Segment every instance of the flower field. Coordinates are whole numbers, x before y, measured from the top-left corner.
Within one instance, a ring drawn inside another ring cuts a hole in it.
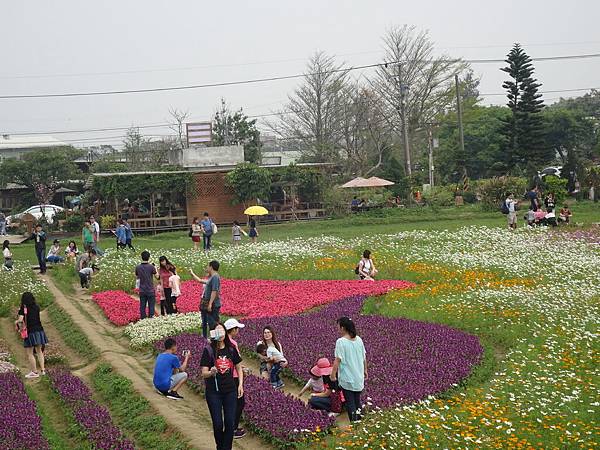
[[[36,297],[38,303],[44,306],[49,303],[51,296],[46,286],[43,281],[39,280],[31,270],[27,263],[23,262],[16,262],[13,269],[9,271],[0,266],[0,316],[6,317],[15,313],[18,309],[22,293],[26,291],[32,292]]]
[[[80,379],[64,369],[49,369],[48,376],[53,388],[71,411],[76,422],[80,425],[82,430],[86,435],[93,448],[103,450],[119,449],[126,450],[134,450],[134,445],[124,437],[119,429],[114,425],[107,409],[93,400],[91,391]]]

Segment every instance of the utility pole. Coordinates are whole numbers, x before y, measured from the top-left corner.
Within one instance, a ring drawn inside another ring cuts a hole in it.
[[[459,131],[459,138],[460,146],[463,168],[463,174],[466,178],[466,162],[464,158],[466,158],[465,151],[464,138],[464,134],[462,116],[462,109],[460,89],[458,76],[459,75],[455,74],[455,85],[456,93],[457,111]]]
[[[407,176],[411,177],[412,173],[412,168],[410,148],[410,142],[408,132],[408,121],[406,117],[405,99],[405,95],[408,90],[408,85],[403,84],[402,69],[402,65],[400,62],[399,66],[399,71],[398,80],[400,91],[400,112],[402,123],[402,128],[403,140],[405,149],[406,169]]]
[[[428,145],[429,179],[429,183],[432,189],[434,186],[434,176],[433,153],[433,140],[432,125],[430,124],[428,132]]]

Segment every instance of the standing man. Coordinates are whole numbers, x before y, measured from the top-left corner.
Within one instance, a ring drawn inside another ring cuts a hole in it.
[[[155,300],[154,278],[157,273],[157,271],[154,265],[149,263],[150,255],[149,251],[142,251],[141,256],[142,262],[136,267],[135,272],[136,277],[139,281],[140,316],[140,320],[148,317],[152,318],[155,314]],[[146,312],[146,305],[148,308],[148,315]]]
[[[507,197],[505,201],[508,211],[507,219],[508,221],[508,226],[509,230],[513,230],[517,228],[517,215],[516,211],[518,203],[513,197],[513,193],[508,193]]]
[[[538,210],[539,206],[538,191],[538,187],[534,186],[527,192],[526,197],[530,200],[531,206],[534,212]]]
[[[90,221],[92,229],[94,244],[94,249],[96,252],[97,256],[102,256],[104,252],[100,249],[99,245],[100,235],[100,226],[98,222],[96,221],[94,216],[90,216]]]
[[[211,250],[211,241],[214,229],[213,228],[213,222],[210,217],[208,212],[204,212],[203,219],[201,222],[201,226],[203,235],[203,247],[206,254]]]
[[[212,329],[219,321],[219,314],[221,306],[220,293],[221,280],[218,273],[220,265],[218,261],[212,259],[209,263],[206,269],[208,279],[201,279],[190,269],[191,276],[199,282],[205,285],[203,295],[201,300],[200,309],[202,320],[202,331],[204,338],[208,338],[208,328]]]
[[[34,239],[34,245],[37,259],[39,264],[40,274],[46,274],[46,233],[42,230],[42,225],[38,223],[35,227],[35,229],[31,236],[31,239]]]
[[[115,232],[116,237],[117,241],[116,246],[117,244],[117,250],[125,249],[126,245],[126,230],[123,219],[119,219],[119,224],[116,229]]]

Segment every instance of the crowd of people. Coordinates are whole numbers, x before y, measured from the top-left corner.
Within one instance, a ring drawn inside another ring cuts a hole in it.
[[[543,204],[540,200],[540,189],[536,186],[529,190],[524,197],[530,203],[528,211],[523,217],[529,227],[544,226],[549,226],[556,227],[561,223],[569,225],[573,214],[568,205],[564,204],[557,216],[556,211],[556,201],[554,193],[550,192],[544,197]],[[501,206],[501,211],[507,215],[508,227],[512,231],[517,228],[517,212],[521,202],[514,197],[514,193],[508,192]]]
[[[218,227],[210,216],[208,212],[205,212],[201,221],[198,217],[194,217],[190,226],[188,234],[192,241],[194,250],[199,250],[200,242],[202,238],[202,247],[205,254],[208,254],[212,248],[212,238],[218,231]],[[245,231],[237,220],[234,221],[231,228],[232,238],[233,245],[239,245],[242,240],[242,236],[249,238],[252,243],[257,243],[258,233],[256,220],[250,215],[248,223],[248,232]]]

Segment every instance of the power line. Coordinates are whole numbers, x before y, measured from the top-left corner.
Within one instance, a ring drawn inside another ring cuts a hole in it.
[[[298,74],[224,82],[218,82],[205,84],[174,86],[169,87],[104,91],[76,92],[45,94],[0,95],[0,99],[50,98],[75,97],[107,95],[176,91],[229,86],[248,84],[253,84],[285,80],[301,78],[313,75],[322,75],[343,72],[349,72],[357,70],[380,67],[390,65],[407,63],[412,61],[407,60],[405,61],[395,61],[362,65],[336,69],[326,71],[307,74]],[[596,58],[600,57],[600,53],[593,54],[571,55],[531,58],[533,61],[560,61],[567,60]],[[505,59],[472,59],[468,60],[456,59],[451,59],[448,61],[461,62],[466,62],[474,64],[479,64],[505,62]]]

